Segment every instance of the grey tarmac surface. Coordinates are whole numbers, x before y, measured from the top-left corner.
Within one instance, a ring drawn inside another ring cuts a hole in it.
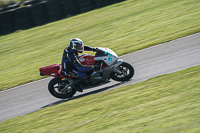
[[[131,81],[122,83],[111,80],[111,82],[107,84],[86,90],[82,93],[78,93],[72,98],[64,100],[59,99],[55,98],[49,94],[47,87],[48,83],[52,78],[48,78],[40,80],[0,92],[0,121],[4,121],[11,118],[24,115],[47,107],[71,100],[83,97],[89,95],[112,89],[119,88],[119,87],[138,82],[157,76],[177,71],[188,68],[193,66],[200,65],[200,32],[192,35],[181,38],[165,43],[161,44],[148,48],[138,51],[121,56],[120,57],[126,62],[132,64],[135,69],[135,75]]]

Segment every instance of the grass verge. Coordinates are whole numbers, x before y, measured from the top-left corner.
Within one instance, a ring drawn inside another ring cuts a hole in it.
[[[134,0],[127,0],[127,1],[82,14],[56,22],[47,24],[43,26],[38,27],[23,31],[19,31],[11,34],[0,37],[0,91],[5,89],[43,78],[39,76],[38,69],[43,66],[60,62],[63,49],[67,46],[70,39],[76,37],[80,38],[88,45],[95,47],[108,47],[114,50],[119,55],[125,54],[131,52],[181,37],[200,31],[200,24],[199,26],[200,18],[200,0],[183,0],[179,1],[175,0],[164,0],[160,1],[156,0],[142,0],[138,1]]]
[[[70,132],[76,133],[80,132],[89,133],[115,132],[146,133],[144,132],[161,133],[177,132],[186,133],[195,133],[200,132],[200,91],[200,66],[196,66],[191,68],[174,73],[160,76],[138,83],[101,93],[73,100],[38,111],[27,115],[14,118],[0,123],[0,132],[13,132],[17,133],[28,132],[48,132],[46,133],[55,132],[63,133]]]

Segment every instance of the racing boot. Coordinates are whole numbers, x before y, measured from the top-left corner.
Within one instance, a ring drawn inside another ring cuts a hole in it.
[[[89,78],[89,75],[86,74],[82,79],[79,79],[75,80],[72,86],[74,86],[74,89],[79,92],[83,92],[83,89],[79,86],[79,82],[80,83]]]
[[[79,83],[83,81],[85,79],[79,79],[75,81],[74,80],[73,86],[74,84],[74,89],[79,92],[83,92],[83,90],[79,85]]]

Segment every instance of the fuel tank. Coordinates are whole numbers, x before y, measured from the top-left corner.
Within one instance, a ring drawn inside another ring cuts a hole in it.
[[[94,59],[95,56],[93,55],[89,55],[88,54],[81,56],[79,59],[80,63],[83,65],[92,66],[90,65],[95,65],[96,61]]]

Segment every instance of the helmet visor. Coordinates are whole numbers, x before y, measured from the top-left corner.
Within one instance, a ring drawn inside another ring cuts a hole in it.
[[[84,50],[84,45],[82,44],[78,44],[76,48],[77,51],[79,52],[83,52]]]

